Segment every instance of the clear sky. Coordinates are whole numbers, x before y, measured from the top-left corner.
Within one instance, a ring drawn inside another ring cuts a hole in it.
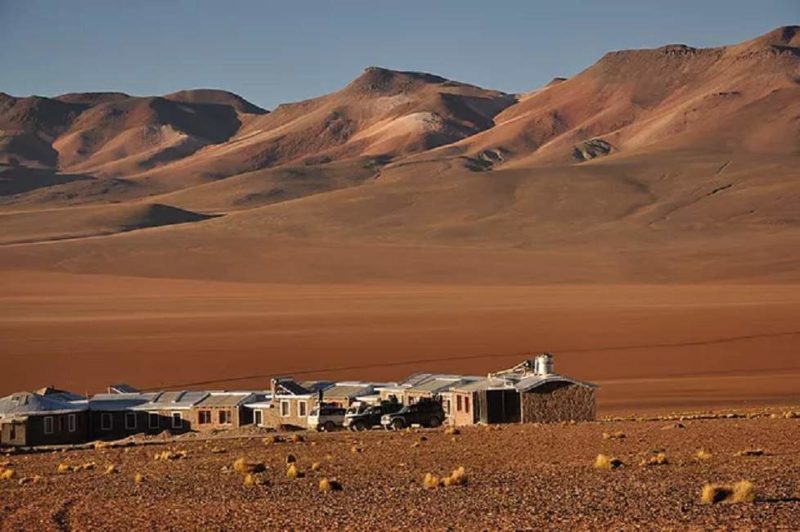
[[[211,87],[227,89],[269,109],[282,102],[301,100],[338,89],[370,65],[431,72],[456,80],[511,92],[529,91],[557,76],[572,76],[598,59],[605,51],[680,43],[704,47],[738,42],[764,33],[779,26],[800,23],[800,0],[588,0],[528,1],[412,0],[248,1],[130,0],[126,2],[108,0],[0,0],[0,90],[15,95],[55,95],[67,92],[113,90],[139,95],[162,94],[185,88]]]

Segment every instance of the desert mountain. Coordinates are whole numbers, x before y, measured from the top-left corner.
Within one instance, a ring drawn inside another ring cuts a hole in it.
[[[672,44],[655,49],[612,52],[570,79],[557,78],[540,89],[513,96],[425,74],[370,68],[338,92],[265,111],[232,94],[212,90],[184,91],[161,97],[132,97],[118,93],[74,94],[53,98],[0,96],[0,161],[0,220],[7,225],[0,254],[3,263],[14,268],[49,268],[144,275],[300,282],[382,280],[462,282],[655,282],[720,279],[797,280],[800,243],[799,190],[800,146],[800,27],[787,26],[741,44],[707,49]],[[152,223],[148,204],[176,209]]]

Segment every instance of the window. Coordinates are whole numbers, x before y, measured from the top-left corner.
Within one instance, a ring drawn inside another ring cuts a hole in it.
[[[456,405],[456,410],[459,412],[463,411],[462,410],[462,396],[458,395],[457,394]]]
[[[100,420],[101,430],[107,431],[112,430],[113,426],[113,418],[111,413],[101,413]]]
[[[290,405],[289,401],[283,399],[280,403],[280,413],[281,417],[288,417],[290,414]]]
[[[230,410],[220,410],[218,414],[219,424],[231,424],[232,422],[232,414]]]
[[[76,432],[77,428],[77,422],[76,415],[74,414],[69,414],[67,418],[67,421],[68,431],[72,433]]]
[[[212,415],[210,410],[200,410],[198,413],[198,424],[202,425],[205,424],[210,424],[212,421]]]
[[[470,401],[469,397],[464,397],[464,409],[465,413],[469,413],[470,411]]]
[[[298,404],[298,416],[301,417],[306,417],[307,415],[307,401],[299,401]]]
[[[46,416],[44,419],[44,433],[47,434],[53,434],[54,432],[54,418],[51,416]]]
[[[450,416],[451,405],[451,401],[452,400],[448,399],[444,401],[443,402],[443,410],[445,414],[446,415]]]
[[[148,427],[151,429],[160,429],[160,415],[156,412],[148,412]]]
[[[135,412],[126,412],[124,419],[124,425],[126,430],[135,430],[137,427],[137,417]]]
[[[172,428],[182,428],[183,424],[182,415],[180,412],[172,412],[171,416],[172,422]]]
[[[254,424],[257,426],[261,426],[263,422],[263,412],[260,410],[255,409],[257,410],[254,410]]]

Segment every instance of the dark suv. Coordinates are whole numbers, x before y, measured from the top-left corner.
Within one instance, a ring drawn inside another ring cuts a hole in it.
[[[348,410],[344,420],[344,427],[354,431],[363,431],[381,425],[381,419],[383,415],[396,413],[401,409],[403,405],[396,401],[384,401],[377,405],[366,405],[360,404],[354,405]]]
[[[417,424],[426,427],[437,427],[441,425],[445,418],[445,414],[440,401],[435,399],[423,399],[418,402],[404,407],[395,413],[391,414],[386,414],[381,417],[381,424],[385,429],[399,430],[409,427],[413,424]]]

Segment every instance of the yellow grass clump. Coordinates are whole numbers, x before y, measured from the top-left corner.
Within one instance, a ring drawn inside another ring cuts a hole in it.
[[[15,470],[11,468],[6,468],[8,469],[0,469],[0,480],[11,480],[16,475]]]
[[[305,441],[304,437],[301,434],[297,433],[293,433],[291,437],[291,442],[296,443],[300,443]]]
[[[262,440],[264,444],[269,445],[274,444],[281,443],[285,441],[283,437],[279,435],[275,434],[266,437]]]
[[[74,471],[73,467],[65,463],[59,463],[57,467],[57,473],[59,474],[63,474]]]
[[[447,426],[444,430],[444,434],[449,435],[456,435],[460,434],[460,430],[453,426]]]
[[[434,489],[440,486],[447,487],[463,485],[467,483],[466,469],[462,466],[460,466],[451,472],[449,476],[441,478],[428,472],[423,478],[423,487],[427,489]]]
[[[247,473],[243,478],[243,485],[246,487],[252,487],[264,484],[263,483],[263,480],[251,473]]]
[[[293,480],[304,477],[304,473],[297,467],[296,463],[291,463],[287,469],[286,475],[288,479]]]
[[[439,486],[440,482],[438,477],[430,473],[426,473],[423,479],[423,484],[424,488],[429,489],[433,489]]]
[[[314,462],[311,466],[311,470],[314,471],[318,471],[321,467],[321,466],[320,462]]]
[[[226,451],[226,449],[218,447],[214,447],[209,451],[213,454],[218,454],[225,453]]]
[[[42,477],[38,475],[35,475],[31,477],[23,477],[19,479],[18,483],[19,485],[23,485],[31,483],[37,483],[41,481]]]
[[[643,459],[640,465],[645,466],[650,466],[667,465],[669,462],[665,453],[661,452],[663,453],[658,453],[648,458]]]
[[[247,462],[244,457],[239,458],[233,462],[233,467],[234,471],[244,474],[247,473],[256,473],[261,472],[266,470],[266,466],[260,462]]]
[[[606,470],[617,469],[623,465],[622,461],[616,458],[612,458],[606,455],[602,454],[598,454],[595,460],[594,465],[595,469],[602,469]]]
[[[354,453],[354,454],[363,452],[363,450],[361,447],[354,445],[351,448],[351,452]]]
[[[617,432],[609,432],[611,433],[604,432],[602,435],[603,439],[607,440],[610,439],[622,439],[626,438],[626,434],[625,433],[620,431],[615,431]]]
[[[712,453],[702,449],[699,449],[695,455],[696,459],[706,461],[704,460],[709,460],[713,457]]]
[[[114,464],[110,464],[105,468],[105,473],[106,475],[113,474],[117,473],[118,471],[115,465]]]
[[[335,480],[330,480],[326,478],[322,478],[319,483],[319,491],[323,492],[342,491],[342,484]]]
[[[172,451],[166,450],[160,453],[156,453],[153,458],[157,461],[167,461],[184,459],[188,458],[188,451]]]
[[[78,466],[77,470],[78,469],[83,470],[91,470],[95,469],[96,465],[95,462],[88,462]]]
[[[701,492],[701,502],[705,504],[728,503],[751,503],[755,501],[756,495],[754,486],[750,481],[742,480],[732,485],[714,484],[705,484]]]
[[[145,480],[145,476],[140,473],[137,472],[134,476],[133,479],[136,484],[140,484],[144,482]]]

